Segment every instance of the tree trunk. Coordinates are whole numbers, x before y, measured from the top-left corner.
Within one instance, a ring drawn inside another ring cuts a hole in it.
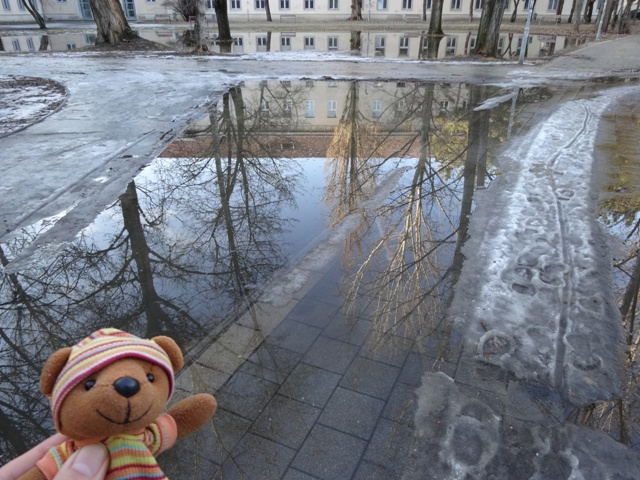
[[[572,6],[570,12],[568,20],[568,23],[571,24],[576,6],[576,1],[578,0],[573,0],[572,2]]]
[[[615,7],[616,2],[612,1],[610,1],[604,14],[605,15],[602,27],[602,32],[605,33],[608,31],[609,24]]]
[[[556,11],[556,15],[561,16],[564,4],[564,0],[559,0],[558,3],[558,5]]]
[[[267,31],[266,49],[267,53],[271,51],[271,41],[272,33],[270,30],[268,33]]]
[[[119,0],[90,0],[90,5],[93,16],[97,26],[96,44],[110,43],[115,44],[121,41],[131,39],[136,36],[130,27],[126,19]]]
[[[350,40],[350,50],[353,52],[360,52],[361,50],[361,31],[351,31]]]
[[[582,16],[582,11],[584,3],[584,0],[576,0],[575,7],[575,14],[573,18],[573,22],[572,29],[577,32],[578,31],[581,24]]]
[[[271,13],[269,0],[265,0],[265,4],[266,18],[268,22],[272,22],[272,18]]]
[[[622,34],[629,33],[629,29],[628,24],[630,17],[631,6],[634,0],[627,0],[625,7],[618,26],[618,33]]]
[[[593,9],[595,1],[596,0],[587,0],[587,2],[584,15],[584,22],[587,23],[591,23],[592,19]]]
[[[205,26],[206,22],[204,10],[201,7],[200,2],[197,2],[196,7],[197,10],[195,18],[194,28],[194,32],[195,52],[208,52],[209,48],[208,43],[206,37]]]
[[[425,22],[426,22],[427,18],[427,0],[423,0],[423,4],[422,21]]]
[[[440,36],[444,35],[442,28],[442,16],[443,6],[444,0],[433,0],[432,5],[432,11],[429,28],[428,35],[431,36]]]
[[[353,21],[362,20],[362,0],[352,0],[351,5],[351,15],[348,19]]]
[[[480,21],[476,43],[475,53],[496,57],[498,48],[500,28],[504,13],[503,0],[486,0],[483,9]]]
[[[474,4],[474,0],[470,0],[469,11],[469,22],[471,23],[473,20],[473,14]]]
[[[226,0],[217,0],[214,4],[214,8],[216,16],[218,28],[218,40],[222,46],[222,44],[226,44],[230,45],[232,41],[228,16],[227,11],[227,4]]]
[[[40,41],[39,51],[47,51],[49,47],[49,39],[48,35],[42,35]]]
[[[34,0],[23,0],[23,4],[26,9],[32,16],[35,20],[41,29],[46,29],[45,19],[43,17],[37,10]]]

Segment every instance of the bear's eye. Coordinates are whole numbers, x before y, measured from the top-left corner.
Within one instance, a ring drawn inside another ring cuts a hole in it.
[[[149,382],[153,383],[155,379],[154,375],[149,373],[148,375],[147,373],[147,378],[149,381]]]
[[[85,383],[85,388],[87,391],[94,387],[96,382],[94,381],[96,380],[90,380]]]

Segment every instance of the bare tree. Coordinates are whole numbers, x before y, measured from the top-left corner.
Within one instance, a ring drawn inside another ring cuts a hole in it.
[[[118,0],[90,0],[90,7],[97,27],[96,44],[110,43],[115,44],[124,40],[130,40],[136,36],[126,20],[121,4]]]
[[[514,6],[513,11],[510,18],[510,22],[513,23],[516,21],[517,17],[518,8],[520,1],[521,0],[513,0]],[[564,0],[560,0],[562,1]]]
[[[269,0],[265,0],[265,8],[266,18],[268,22],[272,22],[272,17],[271,13],[270,4]]]
[[[228,17],[227,4],[226,0],[216,0],[214,3],[214,9],[216,14],[216,18],[218,29],[218,40],[222,46],[224,44],[231,45],[232,39],[229,21]]]
[[[38,11],[34,0],[23,0],[23,4],[26,10],[30,13],[41,29],[46,29],[45,19]]]
[[[576,0],[574,14],[572,24],[572,29],[577,32],[579,29],[582,21],[582,17],[581,13],[583,9],[584,1],[585,0]]]
[[[442,16],[443,6],[444,0],[432,0],[432,8],[430,21],[428,33],[429,36],[443,36],[444,34],[442,28]]]
[[[477,36],[475,53],[482,54],[493,57],[498,56],[498,48],[500,29],[502,20],[504,13],[504,0],[486,0],[484,4]]]
[[[198,5],[199,0],[165,0],[162,5],[167,8],[171,9],[180,15],[185,22],[189,21],[190,17],[194,17],[197,15]]]
[[[361,20],[362,20],[362,0],[351,0],[351,14],[348,20],[356,21]]]

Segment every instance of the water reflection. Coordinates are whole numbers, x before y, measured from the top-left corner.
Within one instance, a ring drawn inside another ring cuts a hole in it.
[[[489,110],[473,110],[487,98],[500,94],[497,88],[473,85],[365,82],[261,82],[242,84],[225,93],[214,108],[127,186],[127,190],[67,247],[56,255],[36,254],[27,269],[0,275],[0,306],[2,310],[0,391],[3,461],[41,440],[51,429],[48,406],[36,388],[41,365],[51,351],[73,343],[88,332],[107,325],[147,337],[164,333],[174,337],[199,368],[221,369],[221,356],[194,357],[248,308],[277,272],[305,254],[323,229],[342,245],[343,290],[347,323],[333,328],[349,328],[366,314],[365,328],[377,332],[365,338],[371,351],[390,334],[412,347],[441,320],[463,261],[460,248],[464,242],[475,189],[483,187],[493,176],[490,160],[497,145],[506,137],[510,118],[510,101]],[[244,381],[283,362],[292,368],[285,375],[269,377],[262,386],[272,393],[300,361],[299,343],[278,343],[283,331],[255,333],[263,317],[249,313],[249,321],[224,332],[247,338],[247,352],[231,358],[254,358],[218,392],[227,408],[238,408],[238,397],[247,399]],[[2,246],[0,259],[6,267],[40,232],[26,230]],[[236,412],[254,421],[260,410]],[[537,97],[537,92],[519,95],[521,102]],[[327,356],[319,354],[316,360],[320,366]]]
[[[414,60],[419,59],[439,59],[469,55],[475,46],[477,31],[450,32],[444,37],[430,37],[423,32],[359,31],[300,32],[292,31],[274,32],[234,31],[232,45],[219,45],[215,31],[209,31],[210,50],[219,53],[246,54],[262,52],[310,52],[330,52],[367,57]],[[95,45],[95,33],[69,33],[59,34],[51,33],[43,36],[36,34],[28,35],[2,36],[0,44],[6,52],[65,51]],[[148,29],[138,29],[138,34],[145,39],[180,50],[188,50],[193,47],[192,30],[181,30],[168,28]],[[578,39],[553,35],[534,35],[529,37],[526,54],[527,58],[536,58],[550,56],[570,46],[575,46]],[[505,33],[500,35],[498,50],[502,58],[509,59],[518,57],[522,41],[522,34]]]

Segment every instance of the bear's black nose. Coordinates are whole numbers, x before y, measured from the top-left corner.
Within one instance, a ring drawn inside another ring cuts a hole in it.
[[[129,377],[122,377],[114,382],[114,387],[117,392],[124,397],[127,398],[134,396],[140,389],[140,385],[138,381],[133,378]]]

